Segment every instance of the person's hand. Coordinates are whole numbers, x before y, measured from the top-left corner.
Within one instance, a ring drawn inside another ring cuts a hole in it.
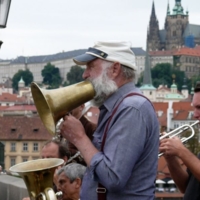
[[[30,198],[28,197],[26,197],[21,200],[30,200]]]
[[[183,148],[185,148],[181,140],[177,137],[173,137],[171,138],[165,138],[160,141],[159,151],[163,153],[165,157],[172,156],[178,156],[178,158]]]
[[[86,136],[84,128],[81,122],[70,114],[64,117],[64,121],[61,123],[60,128],[60,133],[63,137],[76,146],[76,142],[82,138],[82,137]]]

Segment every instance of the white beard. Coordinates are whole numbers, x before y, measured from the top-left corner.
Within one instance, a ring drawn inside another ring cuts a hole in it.
[[[92,104],[93,104],[98,107],[102,105],[106,99],[118,89],[116,83],[107,76],[107,70],[103,70],[103,71],[98,77],[93,79],[89,78],[89,82],[90,80],[92,84],[96,93],[96,94],[93,100],[92,99]]]

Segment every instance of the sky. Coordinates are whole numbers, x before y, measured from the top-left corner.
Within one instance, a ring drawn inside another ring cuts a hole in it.
[[[6,28],[0,30],[0,39],[3,43],[0,50],[0,59],[14,59],[20,56],[26,56],[47,55],[79,49],[86,49],[94,45],[95,41],[116,41],[120,40],[126,41],[130,41],[133,47],[142,47],[145,51],[147,31],[149,23],[153,0],[55,0],[12,0]],[[200,4],[200,0],[181,0],[184,11],[189,10],[189,20],[191,24],[200,24],[200,11],[199,13]],[[155,5],[156,15],[159,21],[159,26],[161,30],[164,26],[166,14],[168,1],[169,2],[171,11],[175,4],[175,0],[154,0]]]

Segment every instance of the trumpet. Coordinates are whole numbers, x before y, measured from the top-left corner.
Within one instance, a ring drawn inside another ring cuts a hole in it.
[[[179,135],[180,137],[180,134],[184,133],[185,131],[189,129],[191,130],[191,134],[187,137],[183,137],[181,138],[181,142],[184,143],[190,139],[195,135],[195,131],[193,127],[198,124],[199,124],[199,120],[196,121],[192,124],[191,125],[187,124],[181,126],[168,133],[167,133],[160,137],[160,141],[161,140],[165,138],[172,138]],[[158,157],[160,157],[164,154],[162,153],[160,153],[159,152]]]
[[[63,194],[62,191],[59,191],[55,194],[57,198],[57,200],[62,199]]]

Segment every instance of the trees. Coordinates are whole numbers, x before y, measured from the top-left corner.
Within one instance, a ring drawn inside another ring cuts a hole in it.
[[[12,81],[12,85],[13,89],[17,91],[18,89],[18,82],[20,81],[21,77],[25,83],[25,86],[31,85],[30,84],[33,80],[33,76],[32,72],[28,71],[30,70],[28,69],[24,70],[20,70],[13,76]]]
[[[198,127],[193,127],[195,132],[195,135],[190,139],[185,142],[186,147],[192,152],[196,155],[200,152],[199,139],[199,131]],[[187,131],[183,134],[182,133],[182,137],[186,137],[186,138],[190,136],[191,135],[191,131],[190,129]]]
[[[62,79],[59,72],[59,68],[56,67],[50,63],[48,63],[44,68],[41,73],[41,74],[43,77],[43,83],[49,85],[49,89],[58,88],[61,84],[62,83]]]
[[[67,85],[70,85],[83,81],[82,75],[84,71],[84,69],[77,65],[75,65],[71,67],[70,72],[67,73],[67,77],[66,77],[68,81]]]
[[[189,86],[189,92],[191,88],[191,84],[189,84],[190,81],[186,77],[184,72],[174,68],[172,66],[170,63],[160,63],[162,64],[158,64],[153,68],[151,70],[152,83],[154,87],[158,88],[160,84],[169,86],[170,88],[173,83],[173,79],[175,82],[175,83],[177,86],[179,91],[181,91],[183,85],[186,84]],[[142,85],[143,77],[144,76],[140,77],[139,82],[137,85],[140,86]],[[172,76],[174,76],[174,80],[173,77]],[[185,80],[185,84],[184,82]]]

